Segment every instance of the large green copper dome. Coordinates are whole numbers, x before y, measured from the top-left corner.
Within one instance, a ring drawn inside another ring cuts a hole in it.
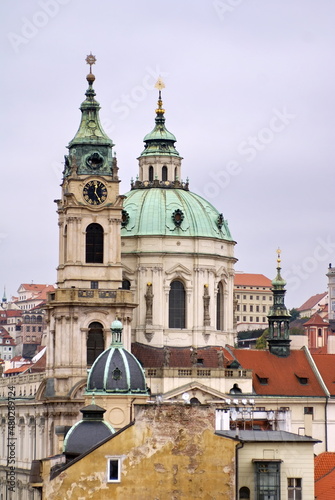
[[[182,188],[176,189],[172,188],[152,187],[145,189],[134,189],[125,195],[122,229],[121,233],[122,237],[131,236],[140,236],[153,235],[185,237],[206,237],[232,241],[227,222],[219,212],[207,201],[200,196]]]

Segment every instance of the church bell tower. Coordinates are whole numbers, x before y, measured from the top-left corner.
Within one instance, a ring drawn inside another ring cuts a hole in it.
[[[49,397],[69,394],[75,385],[86,381],[87,369],[110,343],[110,324],[117,318],[124,322],[124,345],[130,349],[130,325],[134,305],[131,291],[122,289],[121,246],[120,232],[123,203],[123,197],[119,195],[119,179],[116,158],[113,154],[113,142],[105,133],[100,123],[99,114],[100,106],[96,100],[93,85],[95,77],[92,73],[92,66],[97,59],[91,54],[85,58],[91,69],[87,76],[88,88],[86,92],[86,98],[80,107],[82,115],[78,131],[69,144],[63,174],[61,199],[57,200],[59,233],[59,264],[57,270],[57,289],[50,295],[48,303],[49,325],[48,329],[47,384],[46,392]]]

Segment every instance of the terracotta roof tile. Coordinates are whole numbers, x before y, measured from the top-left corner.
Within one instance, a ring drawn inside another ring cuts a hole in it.
[[[327,292],[323,292],[325,293],[317,294],[311,297],[296,310],[300,311],[303,311],[312,309],[315,306],[327,295]]]
[[[313,359],[326,385],[328,390],[332,396],[335,396],[335,354],[312,354]]]
[[[290,355],[286,358],[282,358],[272,354],[268,351],[248,349],[234,349],[232,350],[237,359],[244,369],[253,369],[253,386],[256,393],[260,395],[312,396],[324,396],[325,394],[314,373],[303,350],[291,350]],[[300,377],[307,378],[307,384],[301,383]],[[263,379],[267,379],[267,382]]]
[[[234,285],[237,286],[252,286],[257,287],[255,286],[266,287],[272,287],[272,281],[268,278],[261,274],[240,273],[236,273],[234,279]]]
[[[165,352],[167,352],[167,348],[161,348],[153,347],[138,343],[134,343],[132,346],[132,352],[140,362],[144,368],[156,368],[164,366]],[[223,363],[224,367],[228,366],[230,362],[235,358],[224,348],[217,346],[209,346],[211,347],[198,348],[196,351],[196,359],[203,359],[202,367],[218,368]],[[169,367],[184,368],[192,367],[192,353],[194,352],[191,347],[168,347],[169,355]],[[219,361],[220,351],[222,352],[222,361]]]
[[[317,325],[328,326],[329,324],[323,320],[319,314],[318,313],[314,313],[309,319],[309,320],[304,323],[304,326],[311,325]]]
[[[314,460],[315,472],[315,481],[319,480],[322,477],[327,474],[334,468],[335,468],[335,452],[323,452],[316,456]]]
[[[334,500],[335,496],[335,453],[329,452],[325,452],[315,457],[315,496],[316,500]]]
[[[27,370],[32,366],[27,364],[26,364],[16,368],[11,368],[3,372],[6,376],[8,374],[21,373]]]

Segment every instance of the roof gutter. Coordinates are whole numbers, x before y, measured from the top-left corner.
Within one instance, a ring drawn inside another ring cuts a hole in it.
[[[317,378],[320,385],[324,391],[326,396],[325,397],[325,417],[324,415],[325,423],[325,451],[328,451],[328,424],[327,426],[328,420],[328,402],[330,397],[330,393],[320,373],[310,352],[308,348],[309,347],[303,346],[303,349],[306,355],[308,361],[313,371]]]

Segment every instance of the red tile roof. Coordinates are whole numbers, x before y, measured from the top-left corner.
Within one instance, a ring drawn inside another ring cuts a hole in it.
[[[237,286],[248,286],[258,287],[256,286],[263,287],[272,287],[272,281],[268,278],[261,274],[238,273],[236,273],[234,279],[234,285]]]
[[[334,468],[335,468],[335,453],[333,452],[323,452],[316,456],[314,461],[315,471],[315,481],[319,480],[322,477],[327,474]]]
[[[41,291],[46,287],[51,285],[41,284],[21,284],[19,288],[20,289],[23,287],[25,290],[30,291]]]
[[[313,359],[326,385],[328,390],[332,396],[335,396],[335,354],[312,354]]]
[[[202,366],[208,368],[218,368],[223,363],[223,367],[227,367],[235,358],[224,348],[217,346],[213,346],[196,349],[196,353],[191,347],[175,347],[161,348],[153,347],[138,343],[134,343],[131,348],[132,352],[145,369],[149,367],[154,368],[163,367],[167,351],[169,352],[168,359],[168,366],[176,368],[188,368],[193,366],[192,360],[193,354],[195,359],[202,359],[203,361]],[[219,360],[220,350],[222,353],[222,361]]]
[[[9,375],[12,374],[25,372],[27,370],[31,367],[31,364],[26,364],[16,368],[11,368],[5,371],[4,372],[5,375]]]
[[[291,350],[290,354],[287,358],[282,358],[275,355],[266,350],[241,349],[231,348],[232,352],[236,357],[240,364],[245,369],[253,369],[253,386],[256,393],[260,395],[312,396],[326,396],[310,365],[304,350]],[[298,378],[308,378],[307,384],[302,384]],[[260,379],[267,379],[267,384],[262,384]]]
[[[319,314],[318,313],[314,313],[309,319],[309,320],[304,323],[304,326],[311,325],[315,326],[319,325],[324,326],[328,326],[329,324],[323,320]]]
[[[6,310],[6,317],[21,317],[22,315],[22,310],[18,310],[12,309],[10,310]]]
[[[327,292],[323,292],[325,293],[317,294],[311,297],[296,310],[300,311],[304,311],[309,310],[316,306],[327,294]]]
[[[316,500],[334,500],[335,496],[335,453],[325,452],[315,457],[315,496]]]

